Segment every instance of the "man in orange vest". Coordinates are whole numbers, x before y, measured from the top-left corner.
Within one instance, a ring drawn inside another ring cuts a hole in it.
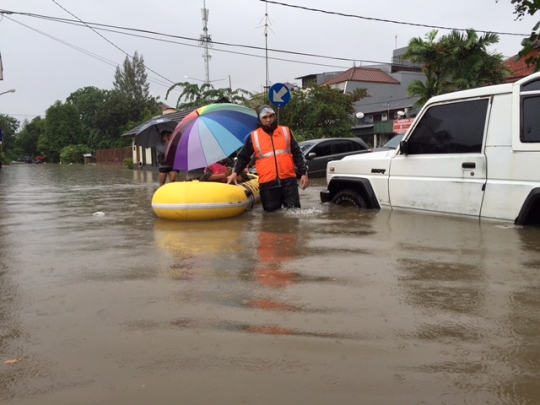
[[[237,177],[248,165],[254,156],[260,187],[260,196],[264,210],[269,212],[277,210],[283,207],[288,208],[300,208],[300,200],[296,175],[296,169],[300,175],[300,187],[303,191],[308,185],[307,168],[304,157],[297,142],[289,128],[285,126],[278,126],[274,110],[269,105],[262,105],[258,110],[259,128],[252,132],[245,145],[240,152],[232,173],[227,179],[228,183],[237,183]]]

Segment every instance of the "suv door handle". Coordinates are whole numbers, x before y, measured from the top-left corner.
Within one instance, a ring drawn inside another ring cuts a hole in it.
[[[462,164],[462,168],[465,169],[472,169],[476,168],[476,163],[474,162],[463,162]]]

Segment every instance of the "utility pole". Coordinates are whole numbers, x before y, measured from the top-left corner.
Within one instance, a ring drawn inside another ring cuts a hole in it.
[[[209,15],[209,11],[205,5],[205,0],[203,0],[203,9],[201,10],[202,14],[203,29],[203,33],[200,37],[199,41],[199,45],[204,48],[203,58],[205,62],[205,83],[210,83],[209,62],[211,58],[211,54],[209,53],[209,49],[212,45],[211,37],[208,33],[208,27],[207,27]]]

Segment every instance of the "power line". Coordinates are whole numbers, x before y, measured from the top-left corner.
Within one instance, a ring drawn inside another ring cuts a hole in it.
[[[263,2],[282,6],[327,14],[332,15],[336,15],[344,17],[352,18],[396,24],[438,29],[451,30],[466,31],[467,29],[423,24],[417,23],[412,23],[394,20],[376,18],[372,17],[368,17],[331,11],[312,8],[284,3],[270,0],[259,0]],[[483,33],[491,33],[500,35],[519,36],[527,37],[531,35],[529,34],[510,33],[479,30],[474,30]]]
[[[338,57],[275,49],[267,49],[273,52],[301,56],[350,62],[356,63],[357,62],[382,65],[388,65],[391,63],[376,61]],[[81,22],[86,25],[96,27],[104,27],[117,29],[132,32],[139,32],[158,36],[181,39],[194,42],[199,42],[198,38],[187,37],[134,28],[89,22]],[[77,25],[81,25],[80,21],[29,13],[16,12],[0,9],[0,14],[16,14],[24,16],[44,19],[67,24]],[[362,18],[371,19],[368,17],[364,17],[353,15],[327,11],[298,6],[290,5],[269,0],[259,0],[285,6],[332,14],[342,15],[348,17]],[[346,67],[286,59],[280,58],[272,57],[269,59],[281,61],[342,69],[346,69]],[[257,50],[266,50],[265,48],[254,46],[212,41],[217,45],[250,49]],[[130,35],[163,42],[170,42],[185,46],[190,46],[192,45],[170,41],[166,41],[144,36],[129,34],[112,30],[107,30],[102,28],[101,31],[108,31],[126,35]],[[261,56],[239,52],[230,51],[214,48],[215,51],[242,55],[261,58]],[[519,35],[528,36],[528,34],[512,34],[500,33],[494,32],[500,35]],[[373,19],[388,22],[392,22],[391,20],[387,20]],[[421,25],[426,27],[437,28],[434,26]],[[402,23],[404,24],[415,25],[411,23]],[[451,28],[438,27],[446,29],[455,29]]]
[[[119,64],[115,62],[98,55],[65,41],[46,33],[35,28],[29,26],[12,18],[7,16],[2,16],[7,19],[28,29],[36,32],[53,40],[71,48],[87,55],[104,63],[108,64],[113,67],[117,67]],[[167,87],[170,87],[170,84],[162,82],[153,78],[149,77],[148,80],[153,83]]]
[[[52,2],[72,16],[74,17],[83,24],[87,27],[110,44],[130,58],[132,59],[134,58],[121,48],[105,37],[98,32],[93,28],[78,17],[59,4],[56,0],[52,0]],[[169,83],[173,83],[173,81],[165,77],[153,70],[147,66],[144,67],[161,78],[171,82]]]
[[[36,32],[49,38],[60,43],[85,54],[96,59],[108,64],[114,67],[118,66],[118,64],[114,62],[95,54],[67,42],[37,29],[29,26],[14,19],[7,16],[3,16],[7,19],[26,28]]]
[[[339,57],[308,53],[269,48],[268,50],[277,53],[281,53],[293,55],[335,60],[341,61],[380,64],[388,65],[390,63],[386,62],[358,59]],[[162,33],[154,31],[140,29],[106,24],[88,22],[83,22],[94,27],[104,27],[117,29],[134,32],[139,32],[153,35],[186,40],[198,43],[199,39],[190,37]],[[17,14],[23,16],[38,18],[68,24],[81,26],[81,22],[74,20],[29,13],[14,12],[6,10],[0,10],[0,14]],[[230,47],[234,47],[257,50],[263,51],[267,49],[256,46],[213,41],[214,44]],[[291,62],[303,63],[298,61],[289,60]],[[251,56],[248,53],[243,55]],[[228,51],[222,50],[223,53]]]

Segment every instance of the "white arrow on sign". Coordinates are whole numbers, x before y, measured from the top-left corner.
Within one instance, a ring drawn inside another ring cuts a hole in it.
[[[282,96],[283,97],[286,93],[287,95],[288,89],[284,86],[278,91],[280,92],[273,91],[273,100],[276,102],[283,102]]]

